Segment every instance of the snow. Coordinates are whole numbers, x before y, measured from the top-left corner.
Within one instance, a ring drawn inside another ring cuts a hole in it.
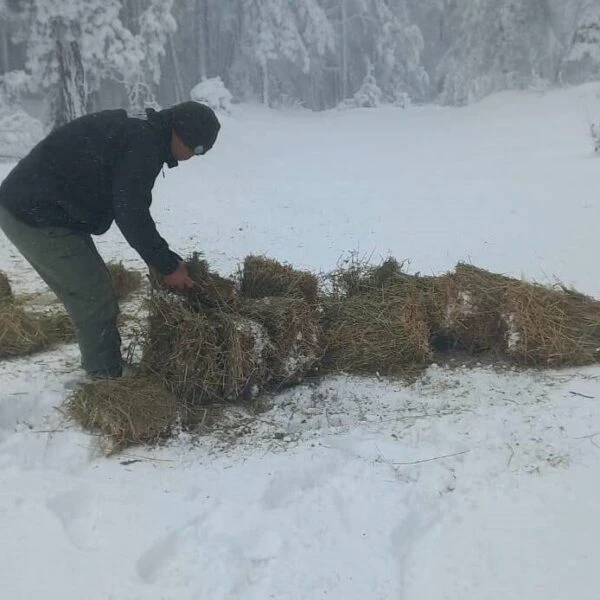
[[[232,108],[231,103],[233,97],[231,93],[225,86],[220,77],[216,77],[202,80],[190,91],[190,98],[194,101],[206,104],[216,111],[222,111],[228,114],[231,113]]]
[[[0,159],[4,160],[8,159],[13,161],[21,158],[27,154],[30,148],[42,139],[43,135],[43,127],[40,121],[32,117],[22,110],[16,110],[12,111],[8,110],[0,110]]]
[[[272,407],[256,415],[232,409],[230,434],[196,438],[182,434],[163,448],[133,448],[109,459],[101,456],[97,439],[65,420],[59,409],[67,384],[79,371],[77,349],[71,345],[26,359],[0,362],[0,576],[4,597],[24,599],[290,599],[325,598],[342,599],[468,600],[598,598],[599,523],[596,502],[600,489],[600,367],[546,371],[432,366],[414,383],[339,375],[287,390],[272,399]],[[437,274],[463,259],[488,269],[547,282],[558,280],[600,297],[596,258],[600,250],[600,203],[595,192],[598,166],[583,107],[594,107],[598,85],[542,93],[504,93],[467,108],[410,107],[325,112],[279,111],[241,105],[223,119],[222,137],[208,156],[189,162],[157,179],[154,211],[161,232],[180,253],[203,249],[212,268],[230,274],[247,253],[263,253],[303,268],[331,270],[347,252],[410,259],[411,270]],[[44,291],[41,283],[2,236],[0,240],[0,268],[10,274],[17,292]],[[141,267],[141,262],[115,230],[97,240],[103,256]],[[0,164],[1,177],[11,168]]]
[[[518,331],[517,326],[517,320],[515,314],[511,313],[502,315],[502,319],[507,327],[507,348],[509,353],[514,352],[518,350],[519,344],[522,340],[521,332]]]

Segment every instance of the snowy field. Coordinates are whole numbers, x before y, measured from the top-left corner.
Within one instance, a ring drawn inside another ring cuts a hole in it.
[[[276,398],[274,408],[241,426],[235,444],[212,438],[179,438],[162,449],[134,449],[108,460],[99,454],[97,440],[66,421],[57,408],[66,395],[65,383],[79,372],[76,348],[69,346],[27,359],[0,362],[0,597],[23,600],[219,600],[224,599],[447,600],[597,600],[599,596],[600,526],[597,503],[600,487],[600,367],[545,372],[432,367],[414,384],[341,376],[290,390]],[[598,190],[599,158],[593,154],[586,114],[600,117],[599,85],[545,93],[502,93],[468,108],[417,107],[325,112],[277,112],[242,105],[223,120],[222,136],[212,152],[158,178],[153,209],[160,230],[179,254],[202,249],[213,268],[229,275],[248,253],[261,253],[312,270],[331,270],[347,252],[409,260],[411,272],[441,273],[463,260],[491,270],[548,283],[558,280],[600,298],[600,196]],[[0,235],[0,269],[8,272],[17,293],[44,290],[39,280]],[[116,230],[97,240],[102,255],[141,268],[142,264]]]

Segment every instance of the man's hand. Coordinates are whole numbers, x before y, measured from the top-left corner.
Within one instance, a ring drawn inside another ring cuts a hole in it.
[[[181,291],[191,290],[194,285],[194,281],[190,278],[186,264],[181,262],[178,266],[175,271],[163,277],[165,285],[171,288]]]

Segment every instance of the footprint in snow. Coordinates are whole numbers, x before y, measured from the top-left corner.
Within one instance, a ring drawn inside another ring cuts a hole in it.
[[[275,472],[262,497],[263,505],[269,509],[276,509],[284,507],[294,500],[292,499],[301,494],[318,488],[329,483],[338,469],[338,464],[334,462],[324,462],[315,464],[301,470],[291,472],[285,471],[279,471]]]
[[[251,589],[261,585],[267,575],[270,562],[280,554],[284,545],[284,540],[279,532],[271,528],[231,529],[231,522],[236,522],[235,515],[225,510],[197,517],[159,539],[139,557],[136,566],[138,575],[146,584],[171,589],[181,597],[230,597],[241,598]]]
[[[89,550],[100,546],[99,533],[100,529],[99,525],[102,515],[100,504],[96,502],[92,494],[82,489],[76,489],[50,498],[46,503],[49,510],[58,518],[69,541],[78,549]]]

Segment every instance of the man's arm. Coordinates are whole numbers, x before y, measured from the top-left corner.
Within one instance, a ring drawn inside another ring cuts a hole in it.
[[[151,195],[155,178],[160,169],[160,161],[150,140],[146,140],[142,132],[136,132],[129,140],[124,152],[115,164],[113,179],[113,196],[115,221],[127,241],[140,255],[147,264],[164,276],[173,273],[182,261],[178,255],[171,251],[167,243],[159,234],[150,213]]]

